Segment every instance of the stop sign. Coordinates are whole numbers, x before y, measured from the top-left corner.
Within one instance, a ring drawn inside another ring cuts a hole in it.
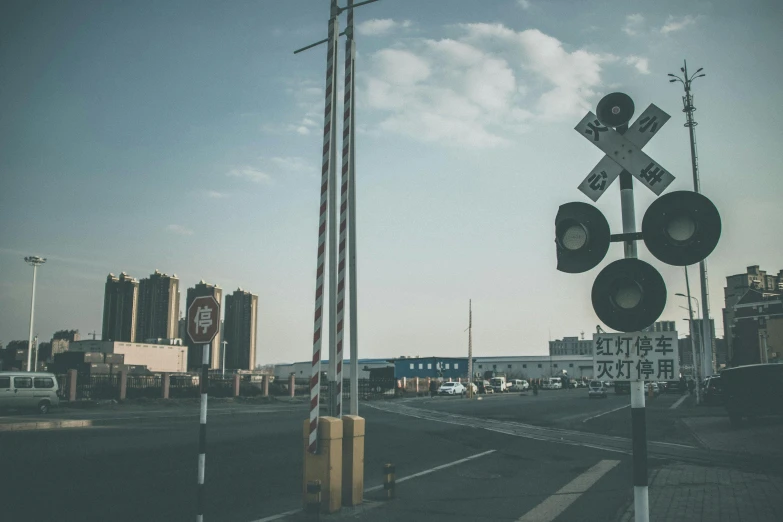
[[[213,296],[203,296],[195,298],[188,309],[187,318],[187,332],[193,342],[206,344],[211,342],[218,332],[220,319],[220,306]]]

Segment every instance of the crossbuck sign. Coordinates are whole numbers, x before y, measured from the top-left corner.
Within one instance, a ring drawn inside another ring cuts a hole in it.
[[[674,176],[653,160],[640,149],[658,132],[671,117],[652,103],[624,134],[600,123],[595,114],[590,111],[575,128],[578,132],[606,154],[585,179],[578,188],[593,201],[597,201],[611,183],[625,170],[629,172],[657,195],[661,194],[670,183],[674,180]]]
[[[636,332],[634,333],[605,333],[593,335],[594,378],[598,380],[625,381],[643,380],[648,381],[669,381],[679,379],[678,332]]]

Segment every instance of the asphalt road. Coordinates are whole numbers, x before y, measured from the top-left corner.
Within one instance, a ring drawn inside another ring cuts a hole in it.
[[[595,434],[629,422],[628,395],[589,401],[581,390],[542,393],[537,397],[512,394],[471,401],[454,397],[377,402],[373,405],[406,405],[447,415],[451,412],[501,422],[497,430],[478,429],[380,410],[362,402],[361,413],[367,420],[365,476],[366,488],[381,485],[383,463],[395,463],[398,480],[419,473],[430,473],[399,482],[395,501],[373,504],[362,520],[447,521],[516,520],[542,504],[556,515],[544,520],[616,520],[631,498],[631,462],[626,453],[509,435],[502,430],[502,421],[584,430]],[[8,520],[55,521],[191,521],[195,518],[198,430],[198,406],[196,402],[175,407],[116,408],[80,412],[60,410],[47,418],[92,419],[93,427],[20,431],[0,431],[0,506]],[[251,522],[299,508],[302,468],[301,428],[308,411],[304,404],[274,403],[270,405],[215,404],[209,414],[206,468],[207,502],[205,521]],[[668,411],[676,397],[651,400],[648,424],[652,440]],[[561,489],[576,480],[582,489],[577,496],[564,495]],[[2,419],[4,424],[35,421],[38,417],[28,415]],[[382,490],[368,491],[367,500],[381,500]]]

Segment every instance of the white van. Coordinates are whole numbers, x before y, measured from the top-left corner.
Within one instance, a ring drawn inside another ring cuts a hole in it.
[[[15,409],[35,409],[42,414],[48,413],[51,407],[59,405],[58,386],[57,380],[54,374],[41,372],[5,371],[0,373],[0,410]]]
[[[550,378],[544,378],[542,382],[542,389],[562,389],[562,379],[558,377],[554,377]]]

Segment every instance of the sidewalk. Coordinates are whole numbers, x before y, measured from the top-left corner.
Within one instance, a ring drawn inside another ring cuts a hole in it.
[[[672,522],[741,522],[745,521],[762,522],[777,522],[783,519],[783,478],[764,474],[750,473],[724,468],[699,466],[684,464],[669,464],[653,472],[649,488],[650,520]],[[634,518],[633,501],[621,518],[619,522],[632,522]]]

